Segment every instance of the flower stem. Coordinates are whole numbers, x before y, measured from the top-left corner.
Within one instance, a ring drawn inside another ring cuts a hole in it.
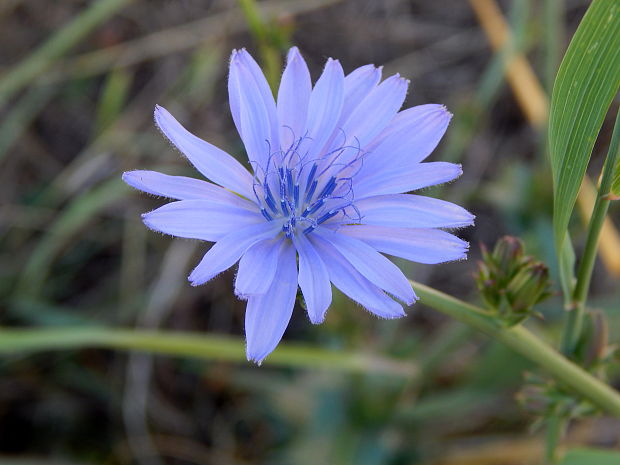
[[[552,414],[547,419],[546,441],[545,448],[545,460],[547,465],[553,465],[557,463],[558,459],[558,446],[563,436],[566,429],[567,423],[566,417],[556,414]]]
[[[412,282],[414,289],[424,304],[448,315],[489,335],[538,365],[559,381],[610,414],[620,417],[620,394],[609,386],[566,358],[523,326],[506,327],[492,317],[481,314],[479,308],[422,284]]]
[[[586,243],[577,274],[577,279],[573,295],[573,303],[564,329],[561,348],[563,353],[569,355],[573,354],[581,334],[587,296],[589,290],[593,268],[595,261],[600,233],[607,213],[610,201],[607,195],[610,191],[613,179],[613,173],[616,161],[620,153],[620,111],[618,111],[608,153],[602,172],[602,176],[591,218],[589,222]]]
[[[238,338],[181,332],[120,329],[96,327],[57,327],[36,329],[0,329],[0,355],[28,352],[94,347],[151,352],[168,355],[227,361],[245,361],[244,342]],[[424,285],[412,282],[414,288],[423,303],[493,337],[543,368],[551,375],[608,413],[620,417],[620,394],[563,356],[522,326],[506,327],[479,308]],[[321,368],[352,372],[374,372],[409,377],[418,375],[418,368],[409,363],[357,353],[337,352],[298,345],[289,344],[277,348],[265,362],[269,364],[300,367]]]
[[[245,342],[241,338],[209,334],[182,332],[76,326],[28,329],[0,328],[0,356],[28,352],[74,349],[87,347],[104,348],[147,352],[172,356],[188,357],[219,361],[246,362]],[[280,346],[263,363],[271,365],[326,369],[345,372],[374,373],[411,378],[417,377],[418,373],[417,365],[410,362],[376,356],[359,352],[336,351],[296,344],[289,344]]]

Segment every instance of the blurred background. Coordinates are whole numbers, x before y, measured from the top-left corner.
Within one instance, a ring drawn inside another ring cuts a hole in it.
[[[476,226],[457,233],[472,244],[469,261],[430,266],[399,262],[409,277],[478,304],[473,277],[482,242],[490,246],[505,233],[523,238],[527,252],[548,263],[556,284],[551,229],[552,181],[544,149],[547,99],[559,61],[589,2],[585,0],[508,1],[406,0],[60,0],[1,0],[0,9],[0,325],[27,327],[140,327],[242,336],[244,303],[234,299],[231,270],[204,286],[192,288],[185,279],[208,245],[154,234],[142,225],[139,215],[165,202],[131,190],[119,180],[123,170],[142,169],[198,176],[155,129],[151,115],[155,104],[166,106],[189,130],[243,159],[243,150],[228,109],[226,85],[228,58],[232,48],[246,47],[264,67],[272,85],[278,82],[287,47],[298,45],[315,80],[328,56],[339,58],[346,72],[366,63],[384,65],[384,76],[399,72],[413,83],[405,106],[443,102],[455,115],[447,135],[430,159],[463,163],[464,175],[455,183],[423,192],[462,204],[477,216]],[[0,465],[327,464],[522,465],[543,463],[543,440],[530,404],[523,400],[524,373],[536,368],[497,343],[417,303],[403,320],[379,321],[337,293],[324,325],[313,327],[299,306],[283,340],[320,348],[365,353],[384,361],[406,362],[410,370],[346,372],[336,369],[279,367],[91,349],[0,356]],[[609,313],[612,343],[620,325],[619,248],[610,224],[593,280],[591,305]],[[619,422],[601,418],[582,420],[570,428],[567,443],[618,447]],[[544,317],[529,324],[555,342],[563,315],[558,295],[538,307]],[[590,175],[597,177],[611,132],[611,116],[593,153]],[[585,240],[582,219],[576,214],[571,232],[579,253]],[[611,216],[620,226],[618,205],[612,205]],[[587,211],[588,195],[584,192],[579,203]]]

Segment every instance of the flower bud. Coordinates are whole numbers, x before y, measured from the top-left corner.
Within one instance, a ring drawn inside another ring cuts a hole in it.
[[[507,236],[498,240],[491,254],[484,246],[482,250],[482,258],[476,278],[477,286],[486,305],[500,317],[507,325],[514,325],[526,319],[532,312],[533,306],[550,295],[549,288],[550,283],[548,268],[541,262],[535,261],[533,257],[525,255],[522,242],[516,238]]]

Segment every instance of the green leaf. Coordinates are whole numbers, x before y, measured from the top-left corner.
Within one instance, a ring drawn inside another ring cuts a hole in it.
[[[582,20],[569,46],[558,72],[552,95],[549,125],[549,145],[554,187],[554,236],[557,250],[561,250],[577,195],[596,139],[608,109],[620,85],[620,3],[616,0],[594,0]]]
[[[568,240],[563,241],[561,249],[558,258],[559,267],[558,268],[561,287],[564,298],[564,302],[566,309],[572,302],[572,297],[575,285],[574,271],[576,258],[573,246],[569,236]]]
[[[616,451],[593,449],[573,449],[568,452],[560,463],[560,465],[616,465],[620,464],[620,452]]]
[[[610,191],[608,195],[608,200],[620,200],[620,156],[617,156],[616,163],[614,169],[612,183]]]

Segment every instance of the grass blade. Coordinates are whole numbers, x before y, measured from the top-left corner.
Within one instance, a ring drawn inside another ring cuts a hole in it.
[[[553,90],[549,126],[549,144],[554,186],[554,234],[557,250],[561,250],[577,195],[596,139],[608,109],[618,89],[620,82],[620,3],[613,0],[595,0],[588,9],[575,34],[560,67]]]

